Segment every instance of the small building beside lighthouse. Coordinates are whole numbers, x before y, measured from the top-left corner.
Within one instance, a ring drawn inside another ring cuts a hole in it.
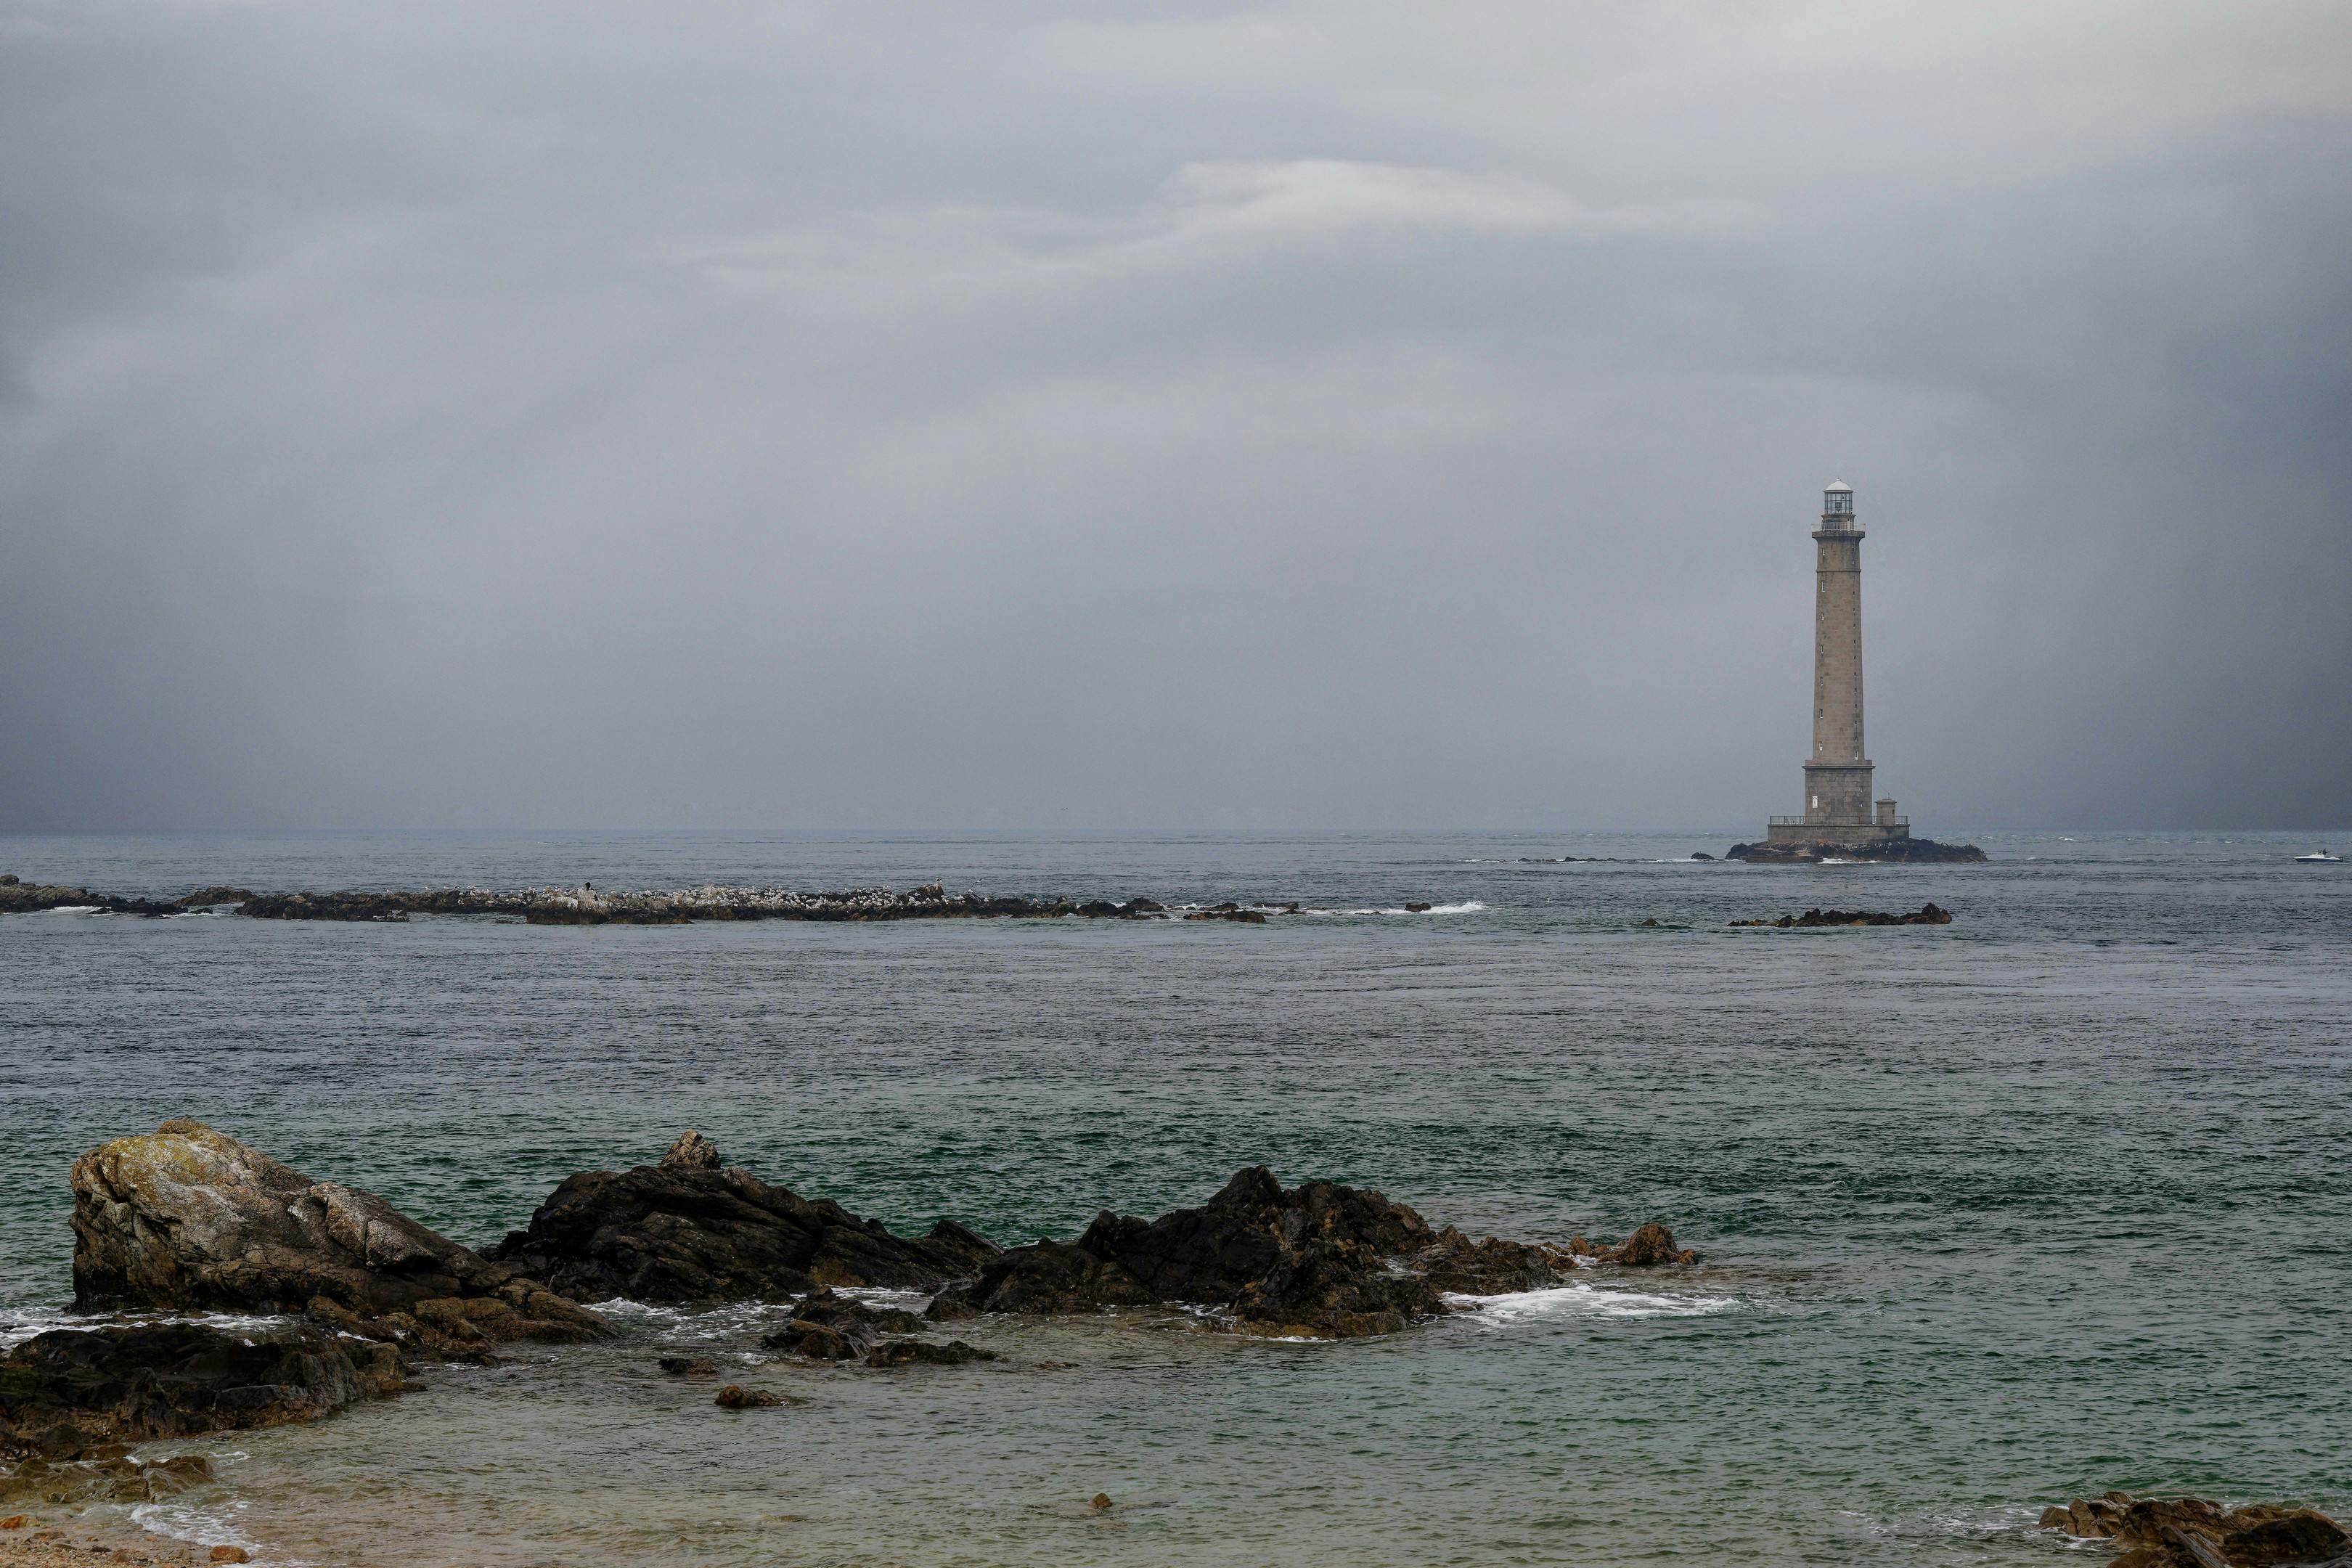
[[[1981,860],[1984,855],[1972,846],[1950,846],[1910,838],[1908,820],[1897,815],[1895,800],[1874,796],[1874,766],[1865,747],[1861,582],[1864,531],[1859,525],[1853,487],[1839,479],[1824,489],[1819,525],[1811,536],[1816,542],[1811,747],[1803,765],[1803,809],[1800,814],[1770,816],[1764,844],[1735,846],[1731,857],[1748,859],[1819,859],[1830,852],[1858,852],[1862,858]]]

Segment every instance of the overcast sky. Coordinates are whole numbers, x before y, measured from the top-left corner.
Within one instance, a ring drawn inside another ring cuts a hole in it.
[[[2352,5],[2308,3],[1532,4],[506,4],[0,0],[0,827],[1308,826],[1740,826],[1796,808],[1809,732],[1812,528],[1824,482],[1851,480],[1864,527],[1869,749],[1917,828],[2347,825],[2352,798]]]

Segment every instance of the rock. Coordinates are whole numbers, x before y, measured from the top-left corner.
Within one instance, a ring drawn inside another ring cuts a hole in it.
[[[761,1337],[761,1345],[812,1359],[845,1362],[866,1356],[883,1334],[919,1332],[925,1321],[912,1313],[894,1309],[877,1309],[842,1296],[828,1288],[814,1291],[793,1307],[791,1319],[779,1330]]]
[[[1978,846],[1944,844],[1930,839],[1905,838],[1862,845],[1845,845],[1826,841],[1800,844],[1752,843],[1733,845],[1724,858],[1759,864],[1810,864],[1830,859],[1913,864],[1950,864],[1984,862],[1988,858]]]
[[[999,1249],[953,1221],[940,1221],[925,1237],[903,1237],[827,1200],[810,1200],[722,1164],[718,1151],[698,1134],[687,1134],[659,1164],[618,1172],[588,1172],[569,1176],[535,1212],[526,1230],[509,1234],[490,1256],[578,1302],[621,1298],[656,1303],[752,1300],[782,1300],[830,1284],[935,1289],[949,1279],[972,1273]]]
[[[666,1375],[680,1377],[715,1375],[717,1369],[713,1362],[706,1358],[692,1358],[681,1356],[666,1356],[658,1358],[656,1364]]]
[[[1769,927],[1780,929],[1808,929],[1835,927],[1869,927],[1918,925],[1947,925],[1952,922],[1951,913],[1930,901],[1916,912],[1895,913],[1813,909],[1800,916],[1783,916],[1777,920],[1730,921],[1730,927]]]
[[[1669,1264],[1690,1264],[1698,1261],[1696,1251],[1677,1248],[1671,1229],[1653,1221],[1639,1227],[1624,1245],[1608,1256],[1611,1260],[1628,1267],[1648,1268]]]
[[[84,1155],[72,1168],[75,1301],[79,1310],[127,1307],[308,1313],[332,1327],[440,1359],[481,1359],[496,1342],[518,1339],[568,1342],[610,1335],[604,1321],[503,1265],[494,1264],[413,1221],[371,1193],[311,1179],[199,1121],[168,1121],[152,1135],[117,1139]]]
[[[341,1338],[302,1326],[245,1335],[191,1321],[55,1331],[40,1334],[0,1356],[0,1449],[70,1458],[110,1444],[137,1443],[225,1429],[267,1426],[317,1419],[363,1397],[382,1397],[398,1389],[404,1374],[399,1356],[389,1344]]]
[[[1407,902],[1404,906],[1407,912],[1428,912],[1433,907],[1431,903],[1425,901]]]
[[[1098,1492],[1091,1500],[1091,1506],[1096,1511],[1108,1510],[1113,1505],[1112,1500],[1107,1493]]]
[[[961,1340],[941,1342],[912,1339],[894,1339],[875,1347],[866,1357],[866,1366],[884,1369],[919,1364],[949,1365],[999,1359],[993,1352],[979,1349]]]
[[[1121,1306],[1184,1302],[1209,1308],[1236,1332],[1284,1337],[1345,1337],[1389,1331],[1446,1310],[1443,1292],[1486,1293],[1557,1283],[1575,1264],[1568,1250],[1490,1240],[1473,1245],[1456,1229],[1435,1233],[1416,1212],[1373,1191],[1314,1182],[1286,1192],[1263,1166],[1242,1171],[1202,1208],[1178,1210],[1150,1221],[1103,1212],[1076,1242],[1048,1240],[1003,1253],[972,1279],[942,1289],[926,1314],[937,1321],[975,1310],[1038,1313],[1084,1312]]]
[[[679,1136],[659,1163],[662,1169],[692,1171],[698,1170],[716,1171],[722,1168],[723,1162],[715,1145],[697,1131],[690,1130]]]
[[[714,1403],[721,1408],[733,1409],[768,1408],[780,1406],[785,1403],[782,1397],[763,1390],[748,1389],[740,1385],[728,1384],[718,1392]]]
[[[26,1515],[17,1514],[0,1519],[0,1530],[10,1531],[24,1529],[30,1521]],[[12,877],[5,879],[12,882],[16,879]]]
[[[2291,1565],[2334,1563],[2352,1552],[2352,1534],[2328,1517],[2311,1510],[2263,1503],[2231,1510],[2200,1498],[2139,1499],[2112,1490],[2097,1500],[2074,1499],[2065,1507],[2045,1509],[2041,1524],[2083,1538],[2109,1538],[2126,1548],[2109,1568],[2287,1568]]]
[[[29,1457],[9,1469],[0,1469],[0,1501],[79,1509],[95,1503],[134,1504],[161,1500],[213,1479],[209,1462],[200,1455],[184,1455],[155,1462],[131,1458],[124,1445],[106,1445],[73,1459]],[[0,1530],[22,1528],[31,1521],[21,1513],[0,1519]]]
[[[230,1544],[223,1544],[211,1547],[208,1559],[214,1563],[244,1563],[250,1561],[249,1554],[245,1548]]]
[[[1637,928],[1660,928],[1662,923],[1654,917],[1637,922]]]
[[[212,908],[226,905],[240,905],[250,900],[256,896],[249,889],[215,885],[196,889],[173,901],[181,909]]]
[[[86,908],[111,912],[152,917],[177,913],[177,905],[148,900],[96,894],[84,888],[26,883],[12,874],[0,880],[0,914]]]
[[[1694,851],[1690,857],[1693,861],[1714,861],[1715,857],[1706,852],[1699,852]]]
[[[1263,912],[1254,910],[1244,910],[1230,905],[1192,910],[1184,916],[1185,921],[1221,921],[1240,923],[1266,923],[1266,917]]]

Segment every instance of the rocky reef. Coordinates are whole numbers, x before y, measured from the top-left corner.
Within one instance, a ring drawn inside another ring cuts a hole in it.
[[[1948,925],[1953,921],[1951,912],[1930,901],[1916,911],[1897,913],[1812,909],[1799,916],[1783,915],[1777,920],[1764,919],[1727,921],[1730,927],[1795,929],[1931,925]]]
[[[69,909],[157,917],[226,908],[253,919],[353,922],[402,922],[417,914],[502,917],[544,925],[677,924],[694,921],[771,920],[857,921],[949,919],[1172,919],[1169,906],[1148,898],[1076,901],[1059,896],[1039,899],[949,892],[938,882],[902,891],[879,888],[813,892],[718,884],[672,890],[599,891],[587,883],[577,889],[293,891],[261,893],[231,885],[209,885],[170,901],[95,893],[84,888],[29,883],[0,874],[0,914]],[[1264,913],[1228,902],[1185,917],[1263,923]],[[1272,912],[1299,913],[1295,903]]]
[[[1830,859],[1907,864],[1954,864],[1984,862],[1989,858],[1978,846],[1948,844],[1929,839],[1906,837],[1863,845],[1849,845],[1825,841],[1801,843],[1744,843],[1732,846],[1723,858],[1755,864],[1817,864]]]
[[[873,1307],[823,1288],[793,1306],[791,1319],[780,1329],[761,1337],[761,1345],[802,1358],[824,1362],[863,1361],[870,1368],[884,1369],[922,1364],[955,1364],[996,1359],[995,1354],[954,1339],[944,1342],[919,1337],[929,1326],[924,1319],[905,1310]]]
[[[2231,1509],[2202,1498],[2139,1498],[2112,1490],[2095,1500],[2074,1499],[2067,1506],[2046,1509],[2039,1523],[2074,1537],[2109,1540],[2123,1549],[2107,1568],[2286,1568],[2290,1565],[2336,1564],[2352,1558],[2352,1533],[2327,1516],[2308,1509],[2261,1504]]]
[[[790,1299],[826,1286],[877,1286],[931,1289],[975,1271],[999,1252],[993,1244],[952,1221],[942,1220],[922,1237],[902,1237],[829,1200],[805,1198],[725,1164],[717,1148],[698,1132],[688,1131],[656,1164],[571,1175],[539,1206],[524,1230],[509,1233],[490,1258],[572,1300],[590,1302],[621,1297],[654,1303]]]
[[[230,1428],[266,1426],[314,1419],[359,1400],[397,1393],[404,1373],[399,1356],[389,1344],[348,1339],[300,1325],[235,1332],[205,1323],[180,1321],[58,1330],[40,1334],[0,1355],[0,1450],[58,1459],[82,1458],[109,1445],[131,1444]],[[140,1478],[103,1470],[100,1478],[124,1482]]]
[[[1219,1326],[1263,1337],[1338,1338],[1387,1332],[1446,1311],[1446,1293],[1487,1294],[1556,1285],[1586,1256],[1638,1265],[1696,1261],[1696,1255],[1677,1249],[1665,1227],[1650,1225],[1615,1253],[1578,1241],[1563,1247],[1487,1239],[1475,1244],[1454,1227],[1434,1231],[1419,1214],[1375,1191],[1316,1181],[1286,1191],[1266,1167],[1242,1170],[1202,1207],[1177,1210],[1150,1221],[1103,1212],[1075,1242],[1046,1240],[1004,1252],[934,1299],[928,1314],[940,1321],[983,1311],[1048,1314],[1096,1311],[1113,1307],[1181,1303],[1207,1310]]]
[[[175,1119],[149,1135],[116,1139],[85,1154],[72,1168],[75,1306],[80,1311],[121,1308],[304,1313],[328,1326],[433,1359],[482,1359],[498,1342],[520,1339],[565,1342],[610,1334],[604,1320],[507,1266],[496,1264],[419,1225],[372,1193],[311,1179],[199,1121]]]

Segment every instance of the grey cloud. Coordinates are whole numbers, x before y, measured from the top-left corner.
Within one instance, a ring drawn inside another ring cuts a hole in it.
[[[1873,752],[1921,826],[2337,823],[2352,818],[2347,397],[2347,38],[2341,8],[2282,5],[2141,14],[1802,5],[1606,15],[1553,7],[1082,6],[623,8],[16,5],[0,35],[0,826],[409,824],[1447,823],[1738,826],[1790,805],[1804,723],[1812,494],[1836,472],[1862,487]]]

